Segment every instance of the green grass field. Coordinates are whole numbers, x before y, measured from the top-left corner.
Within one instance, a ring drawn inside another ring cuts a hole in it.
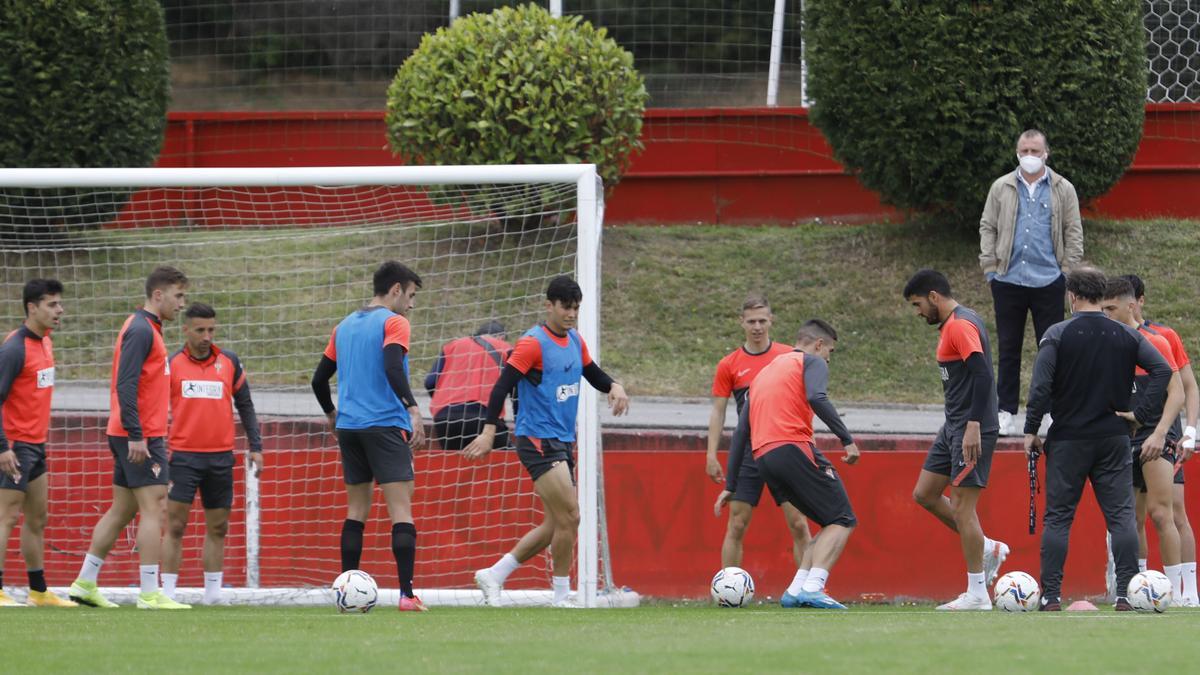
[[[1185,672],[1195,665],[1194,636],[1200,628],[1200,610],[1173,610],[1161,615],[1130,615],[1111,612],[1012,615],[1000,613],[943,614],[926,607],[855,606],[845,613],[760,606],[733,610],[697,605],[654,605],[635,609],[594,611],[531,609],[438,608],[419,616],[380,607],[368,615],[339,615],[331,608],[198,608],[188,612],[142,612],[129,608],[107,611],[17,609],[0,612],[0,631],[6,647],[0,670],[7,673],[66,672],[413,672],[563,673],[568,672],[955,672]]]

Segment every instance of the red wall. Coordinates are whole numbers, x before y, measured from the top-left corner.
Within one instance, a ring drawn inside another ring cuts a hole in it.
[[[608,514],[616,581],[649,596],[704,597],[710,577],[719,567],[725,518],[715,518],[710,507],[720,489],[704,476],[702,432],[618,431],[604,436]],[[860,521],[830,584],[836,596],[853,599],[861,593],[948,599],[962,590],[964,569],[956,537],[911,501],[911,491],[930,439],[919,437],[860,437],[865,452],[860,464],[840,470]],[[416,515],[423,555],[418,554],[417,586],[470,587],[470,571],[492,562],[537,520],[537,512],[526,475],[512,453],[497,452],[484,464],[466,464],[452,453],[426,451],[418,453]],[[262,562],[264,585],[324,584],[338,573],[337,543],[345,505],[336,450],[320,424],[307,420],[268,420],[264,425],[268,466],[261,483],[263,509]],[[69,584],[76,574],[94,524],[109,503],[111,463],[96,416],[56,416],[50,452],[52,518],[47,533],[47,572],[51,585]],[[1005,440],[994,464],[991,485],[981,502],[980,515],[987,534],[1011,544],[1013,552],[1005,568],[1038,573],[1038,538],[1027,534],[1028,493],[1024,459],[1013,440]],[[754,577],[761,595],[777,596],[794,573],[788,532],[768,493],[756,514],[746,543],[744,565]],[[1089,490],[1078,514],[1066,572],[1065,593],[1076,596],[1103,591],[1104,527]],[[363,566],[387,586],[395,586],[385,513],[378,503],[369,525]],[[244,583],[244,503],[239,479],[228,548],[227,582]],[[137,580],[132,528],[109,556],[101,581],[121,586]],[[201,519],[196,512],[186,541],[182,585],[200,585]],[[23,569],[15,532],[7,549],[8,583],[22,585]],[[543,571],[527,565],[510,583],[513,588],[545,585]],[[1200,500],[1193,489],[1190,499],[1194,514]],[[1200,479],[1190,464],[1189,480]],[[435,563],[434,549],[445,559]]]
[[[814,218],[877,219],[897,215],[835,162],[821,133],[808,123],[807,110],[800,108],[648,110],[643,135],[645,150],[634,159],[629,171],[609,199],[606,215],[609,224],[698,222],[733,224],[790,223]],[[387,147],[382,112],[240,113],[171,113],[160,166],[267,166],[384,165],[398,163]],[[1091,210],[1096,215],[1121,218],[1155,216],[1200,217],[1200,104],[1151,104],[1147,106],[1143,140],[1129,173]],[[219,210],[200,215],[193,209],[193,219],[218,221]],[[175,204],[170,219],[177,220],[185,204]]]

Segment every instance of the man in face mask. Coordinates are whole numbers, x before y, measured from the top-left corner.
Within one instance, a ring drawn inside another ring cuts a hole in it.
[[[1018,137],[1016,147],[1017,169],[993,181],[980,221],[980,263],[991,288],[996,319],[998,348],[997,385],[1000,433],[1008,436],[1019,432],[1014,419],[1019,401],[1021,354],[1027,315],[1032,314],[1036,339],[1040,341],[1045,330],[1064,319],[1065,271],[1082,260],[1083,254],[1083,234],[1076,190],[1068,180],[1047,166],[1050,150],[1045,134],[1038,129],[1028,129]]]

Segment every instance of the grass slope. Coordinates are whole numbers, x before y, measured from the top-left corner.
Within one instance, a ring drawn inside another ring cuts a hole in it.
[[[400,614],[383,606],[368,615],[341,616],[326,608],[198,608],[188,612],[141,612],[128,608],[110,611],[17,609],[0,612],[0,627],[10,648],[4,660],[4,672],[282,672],[487,672],[491,673],[634,672],[912,672],[987,670],[991,672],[1184,672],[1195,664],[1190,649],[1165,647],[1189,644],[1200,625],[1200,612],[1179,610],[1156,616],[1118,615],[1112,612],[1012,615],[999,613],[943,614],[927,608],[857,607],[843,613],[761,606],[731,611],[696,605],[660,605],[628,610],[589,611],[532,609],[437,608],[425,615]],[[1144,638],[1162,647],[1149,650],[1136,648]]]
[[[834,400],[921,403],[941,403],[941,387],[933,358],[937,330],[918,318],[899,295],[908,276],[919,267],[933,267],[948,274],[960,302],[978,310],[995,334],[991,296],[977,263],[978,237],[968,230],[948,233],[920,222],[853,226],[813,224],[784,228],[677,227],[611,228],[604,234],[603,363],[622,377],[633,394],[707,396],[717,359],[741,343],[742,335],[736,320],[742,299],[750,289],[767,292],[777,317],[773,337],[790,341],[801,322],[812,316],[830,320],[841,337],[834,360],[831,390]],[[1113,273],[1137,272],[1148,286],[1147,314],[1178,329],[1191,352],[1197,348],[1200,318],[1191,308],[1200,293],[1199,221],[1089,221],[1085,223],[1086,259]],[[1023,366],[1028,379],[1034,348],[1030,323]]]

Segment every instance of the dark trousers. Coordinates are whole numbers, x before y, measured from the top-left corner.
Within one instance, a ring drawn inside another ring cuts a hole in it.
[[[466,447],[478,436],[486,422],[487,406],[480,403],[467,403],[447,406],[439,411],[434,420],[434,430],[436,439],[444,450],[459,451]],[[498,449],[508,446],[508,434],[505,422],[500,419],[497,429],[493,447]]]
[[[1041,584],[1043,596],[1049,603],[1060,599],[1063,568],[1067,555],[1069,534],[1085,481],[1090,481],[1111,536],[1118,595],[1123,596],[1130,580],[1137,572],[1138,543],[1132,483],[1132,459],[1129,438],[1125,435],[1098,439],[1048,442],[1046,449],[1046,502],[1041,549]]]
[[[1049,327],[1064,320],[1065,276],[1061,275],[1056,281],[1042,288],[1033,288],[997,281],[990,282],[994,305],[997,330],[998,349],[997,360],[997,392],[999,410],[1017,413],[1020,390],[1021,359],[1027,314],[1032,314],[1036,340],[1040,342],[1042,336]]]

